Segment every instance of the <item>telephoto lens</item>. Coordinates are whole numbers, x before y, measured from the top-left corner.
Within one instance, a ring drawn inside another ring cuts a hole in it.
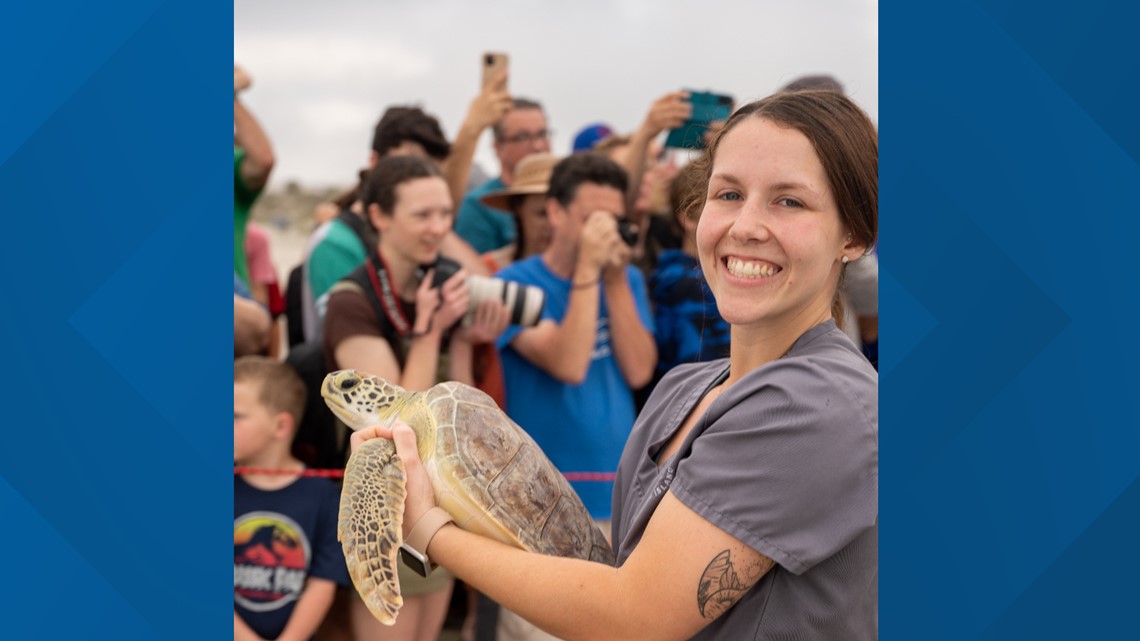
[[[534,326],[540,318],[545,299],[545,292],[540,288],[491,277],[469,276],[466,281],[468,286],[470,299],[468,317],[470,317],[475,307],[484,300],[500,300],[505,304],[510,314],[510,323],[526,327]]]

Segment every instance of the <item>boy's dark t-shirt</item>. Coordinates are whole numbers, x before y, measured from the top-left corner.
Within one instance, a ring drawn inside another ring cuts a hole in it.
[[[258,635],[266,639],[275,639],[284,629],[309,576],[324,579],[347,586],[349,578],[341,547],[336,537],[340,490],[328,479],[302,477],[284,488],[272,491],[261,490],[250,485],[239,476],[235,476],[234,497],[235,516],[234,529],[235,610]]]

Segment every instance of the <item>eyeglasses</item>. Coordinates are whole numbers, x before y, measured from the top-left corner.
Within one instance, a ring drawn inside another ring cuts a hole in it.
[[[502,142],[510,144],[524,144],[542,141],[549,141],[554,131],[548,129],[544,129],[537,132],[522,132],[509,136],[501,138]]]

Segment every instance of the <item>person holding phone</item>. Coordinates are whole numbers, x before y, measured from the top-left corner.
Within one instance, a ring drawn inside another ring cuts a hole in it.
[[[536,101],[515,96],[512,100],[511,107],[492,128],[495,152],[500,162],[501,171],[499,176],[468,192],[457,213],[455,232],[481,254],[504,248],[516,241],[517,231],[513,218],[509,213],[486,206],[480,201],[484,195],[510,187],[514,181],[516,168],[521,160],[531,154],[550,151],[550,131],[542,105]]]
[[[877,134],[868,116],[848,98],[833,92],[779,93],[745,106],[730,117],[703,157],[699,189],[689,212],[698,217],[696,239],[700,263],[723,318],[732,326],[729,358],[677,367],[660,382],[637,422],[621,456],[613,497],[613,539],[618,566],[532,554],[445,524],[424,538],[430,558],[541,628],[563,639],[824,639],[866,641],[877,638],[878,456],[877,373],[835,323],[834,308],[846,265],[874,244],[877,234]],[[404,535],[436,504],[409,427],[397,422],[390,430],[377,426],[353,434],[354,447],[371,438],[393,438],[409,479],[404,512]]]
[[[379,233],[379,242],[365,263],[335,285],[330,296],[324,331],[324,353],[328,370],[356,369],[381,377],[411,391],[424,391],[444,379],[476,384],[472,347],[492,341],[506,328],[509,312],[500,301],[488,300],[479,304],[470,327],[458,323],[468,311],[469,294],[462,269],[438,286],[434,282],[434,267],[424,271],[422,266],[439,264],[441,245],[452,224],[453,208],[447,185],[439,168],[429,160],[414,156],[391,156],[381,159],[371,171],[360,195],[370,222]],[[399,571],[406,601],[396,624],[390,628],[379,623],[355,593],[350,604],[351,622],[357,639],[424,641],[437,639],[447,612],[454,580],[445,572],[423,579],[400,562]],[[446,366],[440,365],[446,353]]]

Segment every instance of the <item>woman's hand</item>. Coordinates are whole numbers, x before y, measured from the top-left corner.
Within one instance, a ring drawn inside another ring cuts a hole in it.
[[[416,292],[415,300],[416,320],[413,330],[415,334],[424,334],[435,328],[433,321],[433,316],[440,304],[440,292],[432,286],[435,270],[430,268],[424,276]]]
[[[456,338],[474,344],[488,343],[494,341],[506,328],[509,323],[509,313],[505,304],[498,300],[491,299],[482,301],[475,308],[471,324],[462,326],[456,334]]]
[[[469,292],[466,282],[467,272],[461,269],[451,277],[438,289],[442,302],[433,315],[431,325],[433,330],[437,328],[441,331],[445,331],[453,325],[467,313],[469,302]]]
[[[416,436],[412,428],[402,421],[396,420],[390,428],[380,425],[365,428],[352,433],[350,443],[353,452],[365,441],[375,438],[384,438],[394,441],[398,455],[403,463],[407,477],[403,527],[403,536],[406,537],[419,518],[436,505],[433,489],[418,453]]]

